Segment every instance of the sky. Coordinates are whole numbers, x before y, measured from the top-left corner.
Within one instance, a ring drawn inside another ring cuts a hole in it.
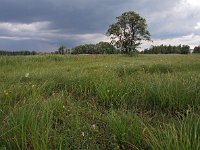
[[[48,51],[55,51],[60,45],[64,45],[70,48],[82,44],[86,44],[97,43],[101,41],[109,41],[109,38],[105,35],[110,24],[115,23],[116,21],[116,17],[127,11],[134,11],[140,14],[144,18],[146,19],[148,25],[148,29],[151,34],[151,39],[154,41],[149,43],[145,42],[141,45],[141,49],[147,48],[152,45],[168,44],[175,45],[183,44],[188,45],[192,48],[196,46],[200,45],[200,0],[0,0],[0,50],[25,50]]]

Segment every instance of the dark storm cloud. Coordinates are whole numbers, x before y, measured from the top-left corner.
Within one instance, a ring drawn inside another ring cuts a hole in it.
[[[75,0],[71,1],[57,0],[56,1],[50,0],[8,0],[1,2],[0,8],[0,15],[1,13],[0,20],[2,22],[15,22],[30,23],[36,21],[50,21],[52,24],[52,28],[56,28],[68,31],[69,32],[78,33],[82,32],[83,33],[88,32],[101,31],[107,26],[111,19],[112,20],[109,16],[115,15],[117,10],[115,10],[116,7],[121,5],[122,6],[128,3],[119,1],[117,2],[114,0],[104,0],[100,1],[90,0]]]
[[[106,40],[105,36],[104,36],[109,25],[115,21],[115,17],[119,16],[123,12],[132,10],[139,13],[146,18],[153,39],[158,40],[162,40],[187,36],[192,34],[199,35],[198,21],[200,23],[199,9],[194,3],[198,4],[198,0],[170,0],[166,1],[154,0],[149,1],[149,0],[104,0],[75,0],[71,1],[67,0],[3,0],[0,5],[0,48],[17,49],[23,48],[32,49],[54,49],[59,45],[63,44],[72,47],[77,44],[90,43],[94,43],[100,40]]]
[[[5,23],[22,24],[22,26],[25,24],[30,24],[34,22],[41,22],[46,21],[50,23],[46,26],[46,30],[49,30],[50,34],[53,30],[57,30],[57,33],[51,34],[48,38],[47,34],[43,35],[43,38],[49,39],[43,43],[48,43],[50,44],[55,43],[66,43],[70,46],[73,46],[83,41],[84,37],[80,38],[76,35],[76,39],[71,40],[69,36],[66,38],[59,34],[64,34],[74,36],[71,34],[77,34],[100,33],[104,35],[108,26],[112,20],[114,20],[113,16],[116,16],[117,12],[116,9],[126,4],[131,1],[128,1],[122,4],[121,1],[109,0],[111,1],[105,0],[101,1],[83,0],[85,1],[77,0],[72,1],[56,0],[20,0],[17,1],[13,0],[2,1],[0,7],[0,22]],[[10,27],[10,30],[0,29],[1,41],[5,36],[12,37],[18,35],[19,39],[23,36],[30,38],[32,36],[35,40],[35,36],[41,39],[40,34],[36,35],[37,33],[14,32]],[[14,42],[13,47],[23,47],[23,42],[18,41],[13,41],[13,39],[7,38],[6,39],[8,42],[5,42],[4,38],[3,43],[10,43],[9,48]],[[15,44],[19,42],[19,46]],[[53,48],[56,44],[52,44]],[[39,42],[38,45],[42,45]],[[3,44],[1,45],[7,45]]]

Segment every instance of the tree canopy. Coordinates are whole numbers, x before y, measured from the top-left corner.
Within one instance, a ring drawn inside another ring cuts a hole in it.
[[[176,46],[168,45],[162,45],[164,44],[157,46],[152,46],[148,49],[146,49],[140,53],[149,54],[189,54],[190,52],[190,46],[188,45],[180,45]]]
[[[86,44],[77,46],[72,49],[72,54],[112,54],[117,53],[117,51],[115,47],[109,43],[105,42],[100,42],[96,44]]]
[[[125,53],[127,54],[131,52],[135,52],[137,51],[137,47],[140,45],[142,40],[150,41],[150,34],[147,28],[146,20],[143,18],[137,13],[133,11],[129,11],[122,14],[121,16],[117,17],[116,16],[117,22],[115,23],[110,25],[106,35],[111,37],[111,43],[113,44],[123,52],[121,53]]]
[[[193,53],[200,53],[200,46],[196,46],[194,49]]]

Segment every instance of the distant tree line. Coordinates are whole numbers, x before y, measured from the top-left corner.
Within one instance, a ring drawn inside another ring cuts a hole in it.
[[[89,44],[81,45],[77,46],[72,49],[72,54],[113,54],[117,53],[117,49],[112,45],[110,43],[104,42],[100,42],[97,44]]]
[[[0,55],[7,55],[11,56],[22,55],[35,55],[38,53],[35,51],[7,51],[3,50],[1,51],[0,49]]]
[[[162,45],[158,46],[152,46],[148,49],[146,49],[140,53],[147,54],[189,54],[190,52],[190,46],[186,45],[170,46],[172,45]]]
[[[71,49],[67,48],[64,46],[60,46],[57,51],[54,52],[54,54],[113,54],[120,53],[120,51],[114,47],[114,46],[107,42],[100,42],[97,44],[89,44],[79,45]]]
[[[62,54],[62,55],[66,54],[70,54],[71,53],[71,49],[67,48],[67,47],[63,45],[59,47],[57,51],[51,53],[54,54]]]
[[[193,51],[193,53],[200,53],[200,46],[196,46]]]
[[[122,51],[111,44],[107,42],[100,42],[97,44],[89,44],[79,45],[75,47],[70,49],[65,46],[60,46],[57,51],[51,53],[54,54],[95,54],[124,54],[123,51]],[[150,48],[140,52],[142,54],[186,54],[190,53],[190,47],[187,45],[180,45],[176,46],[166,45],[162,45],[158,46],[151,46]],[[12,51],[0,50],[0,55],[7,55],[11,56],[22,55],[33,55],[40,54],[35,51]],[[200,46],[196,46],[193,51],[193,53],[200,53]]]
[[[53,52],[53,54],[124,54],[124,52],[118,48],[107,42],[100,42],[97,44],[87,44],[79,45],[73,48],[66,48],[66,46],[60,46],[57,51]],[[163,45],[163,44],[159,46],[151,46],[150,48],[140,52],[142,54],[187,54],[191,53],[190,46],[188,45],[180,45],[176,46],[168,45]],[[193,53],[200,53],[200,46],[196,46],[193,51]],[[140,51],[135,51],[138,52]]]

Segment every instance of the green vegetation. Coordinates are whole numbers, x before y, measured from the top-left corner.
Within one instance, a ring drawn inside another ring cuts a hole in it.
[[[141,41],[145,40],[146,41],[150,41],[150,34],[147,28],[146,20],[137,13],[133,11],[128,11],[130,12],[125,12],[120,16],[116,17],[117,21],[116,23],[110,25],[108,30],[107,32],[107,36],[110,36],[111,40],[111,43],[115,46],[120,49],[121,53],[128,54],[132,53],[133,52],[137,52],[137,48],[141,45]]]
[[[130,57],[122,55],[48,55],[38,55],[34,56],[0,56],[0,120],[1,124],[0,133],[0,149],[33,149],[37,150],[60,149],[158,149],[163,149],[172,150],[179,149],[195,150],[200,149],[200,64],[200,55],[138,55],[135,57]]]
[[[196,46],[194,49],[193,53],[200,53],[200,46]]]
[[[190,46],[188,45],[180,45],[176,46],[168,45],[163,45],[163,44],[159,46],[152,46],[148,49],[146,49],[140,53],[149,54],[189,54],[190,52]]]
[[[117,49],[114,46],[107,42],[100,42],[96,44],[86,44],[77,46],[73,48],[72,49],[72,54],[115,54],[117,53]]]

